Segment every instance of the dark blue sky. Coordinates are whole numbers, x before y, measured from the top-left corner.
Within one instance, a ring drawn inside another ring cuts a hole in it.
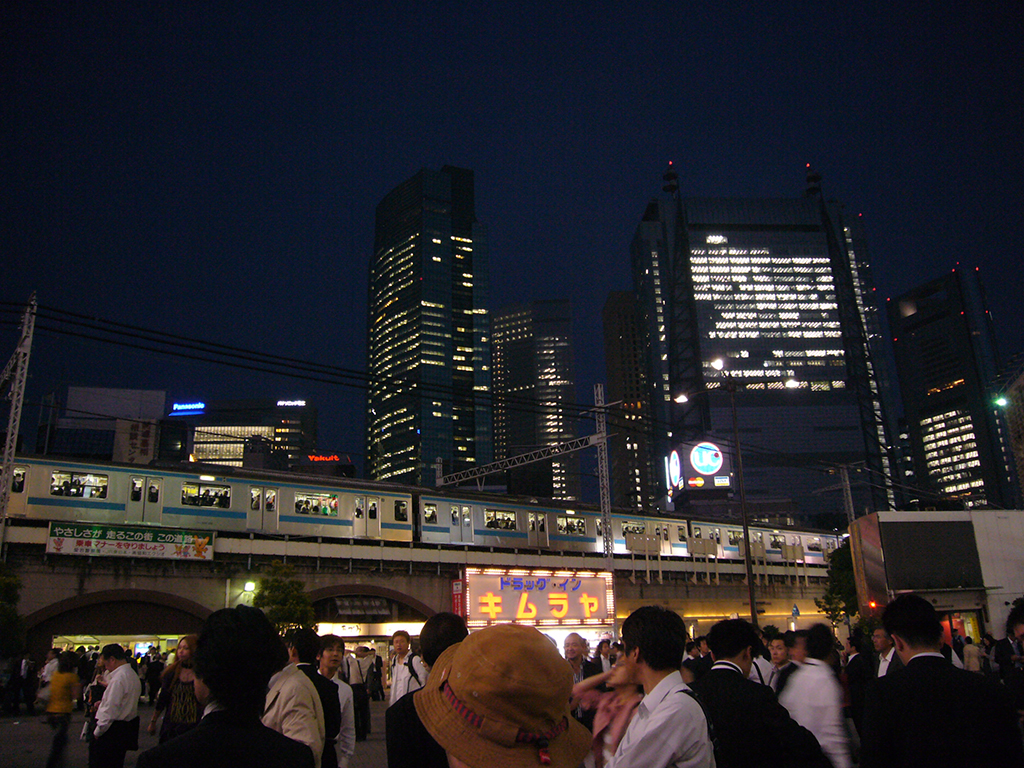
[[[802,194],[805,162],[824,173],[824,193],[864,216],[880,295],[894,295],[962,263],[980,267],[1005,355],[1024,348],[1019,311],[1024,285],[1024,75],[1021,3],[602,3],[554,4],[395,3],[79,3],[8,0],[0,10],[0,141],[3,269],[0,300],[22,302],[35,289],[43,305],[194,337],[353,369],[364,370],[366,285],[375,205],[386,192],[422,167],[457,164],[476,170],[478,218],[489,227],[492,309],[511,301],[567,296],[574,300],[581,400],[604,375],[599,312],[609,290],[630,288],[628,247],[637,222],[671,158],[687,196],[794,196]],[[30,400],[63,384],[166,388],[174,400],[258,395],[311,397],[321,405],[322,448],[358,453],[363,445],[361,391],[166,358],[41,332],[34,353]],[[13,348],[15,329],[0,325],[3,359]]]

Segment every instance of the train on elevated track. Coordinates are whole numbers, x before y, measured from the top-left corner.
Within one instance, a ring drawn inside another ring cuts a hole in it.
[[[406,542],[475,548],[604,553],[603,536],[612,535],[614,554],[630,554],[630,536],[645,536],[644,552],[670,558],[710,557],[728,561],[742,559],[742,528],[739,523],[704,519],[651,516],[618,510],[613,513],[610,533],[603,530],[600,510],[589,504],[489,495],[466,489],[428,489],[366,481],[208,465],[148,466],[61,460],[50,457],[17,457],[7,515],[12,518],[106,524],[127,524],[309,538]],[[809,566],[824,566],[841,539],[838,533],[750,525],[752,552],[769,563],[799,562]]]

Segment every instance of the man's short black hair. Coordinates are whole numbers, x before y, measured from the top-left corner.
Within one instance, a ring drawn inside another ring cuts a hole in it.
[[[328,634],[320,636],[320,652],[321,654],[328,649],[340,646],[343,651],[345,647],[344,639],[339,636],[332,634]]]
[[[460,642],[468,636],[467,626],[464,618],[450,612],[440,612],[428,618],[424,624],[419,636],[423,662],[428,666],[432,666],[440,655],[450,646]]]
[[[660,606],[644,606],[634,611],[624,622],[622,628],[622,638],[625,652],[630,655],[635,647],[639,650],[639,660],[643,661],[653,670],[658,671],[678,669],[681,665],[688,637],[683,619],[675,612]]]
[[[127,652],[120,644],[108,644],[101,649],[101,656],[119,661],[127,659]]]
[[[315,664],[320,650],[321,639],[312,628],[296,628],[288,631],[285,637],[286,647],[294,648],[300,663],[309,664]]]
[[[916,594],[908,593],[900,595],[887,605],[883,613],[882,620],[885,630],[890,636],[897,635],[912,647],[941,647],[943,631],[938,615],[931,603]]]
[[[806,643],[806,650],[808,657],[819,660],[826,660],[835,648],[835,638],[830,628],[824,624],[820,623],[814,625],[807,630]]]
[[[1006,623],[1006,636],[1014,640],[1014,631],[1016,627],[1024,623],[1024,602],[1013,608],[1008,615]]]
[[[258,719],[263,713],[267,689],[271,676],[287,664],[287,651],[276,631],[261,610],[245,605],[216,611],[208,617],[199,636],[194,657],[194,672],[209,689],[211,698],[235,717],[246,719]]]
[[[757,654],[761,647],[761,642],[755,629],[751,623],[741,619],[722,620],[714,625],[707,636],[708,645],[713,655],[716,660],[731,659],[741,655],[745,648],[751,648],[752,655]]]

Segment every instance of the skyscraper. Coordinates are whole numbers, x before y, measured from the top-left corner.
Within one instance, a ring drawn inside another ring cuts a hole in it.
[[[923,507],[1012,507],[1017,503],[1007,429],[996,401],[998,370],[992,322],[976,270],[958,269],[899,296],[888,304],[898,375],[914,462],[916,484],[921,492],[916,501]]]
[[[495,459],[499,460],[576,438],[576,399],[571,321],[571,303],[567,300],[547,300],[506,307],[495,313],[493,334]],[[580,499],[579,454],[567,454],[547,461],[530,464],[508,470],[510,493],[563,499]]]
[[[486,306],[488,283],[486,231],[475,216],[473,171],[445,165],[440,171],[424,169],[391,191],[377,206],[374,249],[370,272],[368,334],[367,473],[371,479],[433,485],[435,459],[442,458],[445,473],[488,463],[492,455],[490,328]]]
[[[643,353],[638,321],[636,296],[633,292],[615,291],[610,294],[603,308],[604,345],[608,385],[608,400],[622,404],[608,411],[609,453],[612,506],[646,512],[655,504],[652,468],[649,423],[649,401]]]
[[[650,407],[654,471],[662,497],[669,490],[685,504],[703,492],[668,486],[664,462],[674,444],[711,439],[729,455],[733,441],[730,402],[726,386],[737,385],[736,401],[746,489],[753,510],[783,510],[811,521],[821,512],[850,514],[828,471],[842,465],[859,465],[866,482],[853,488],[853,513],[888,508],[892,503],[880,349],[882,340],[860,220],[848,217],[838,203],[822,199],[819,176],[809,170],[805,197],[789,199],[679,198],[675,172],[668,171],[665,190],[674,196],[650,202],[631,246]],[[720,371],[711,364],[717,359],[725,362]]]

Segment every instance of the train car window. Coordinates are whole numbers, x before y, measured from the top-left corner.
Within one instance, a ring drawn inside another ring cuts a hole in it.
[[[408,520],[407,502],[403,500],[396,500],[394,503],[394,518],[396,522],[407,522]]]
[[[508,511],[484,509],[484,524],[485,528],[502,530],[517,530],[516,513]]]
[[[459,509],[457,506],[451,506],[451,526],[457,526],[461,525],[461,519]]]
[[[11,491],[13,493],[20,493],[24,492],[26,472],[25,468],[16,467],[13,472]]]
[[[471,508],[467,506],[462,507],[463,521],[464,526],[468,528],[472,526],[472,519]]]
[[[770,549],[774,549],[781,550],[783,545],[785,542],[785,537],[781,535],[777,534],[772,534],[770,537]]]
[[[807,547],[808,551],[818,552],[822,551],[821,539],[818,537],[810,537],[807,543]]]
[[[297,514],[332,517],[338,517],[338,498],[336,494],[324,494],[295,492],[295,510]]]
[[[644,522],[630,521],[624,521],[622,524],[622,529],[623,535],[628,534],[646,534],[646,526]]]
[[[546,530],[546,515],[543,513],[538,513],[537,517],[539,525],[539,532],[544,533]]]
[[[754,540],[759,543],[763,542],[763,533],[761,532],[756,532],[754,535]]]
[[[701,539],[702,537],[702,529],[699,527],[694,527],[693,530],[693,537],[697,539]]]
[[[603,537],[603,521],[600,519],[596,519],[596,532],[598,537]]]
[[[182,484],[182,492],[181,496],[182,504],[188,506],[230,508],[230,486],[224,486],[186,482]]]
[[[728,530],[727,533],[729,547],[730,546],[738,547],[743,539],[742,531]]]
[[[677,536],[679,542],[686,542],[686,530],[684,526],[677,526]]]
[[[160,490],[159,483],[155,481],[152,481],[149,486],[147,496],[148,503],[158,503],[160,498]]]
[[[438,520],[437,509],[437,504],[424,504],[424,522],[428,524],[437,524]]]
[[[265,492],[265,507],[266,511],[272,513],[277,511],[277,490],[268,488]]]
[[[558,533],[568,535],[577,535],[581,536],[585,535],[585,524],[584,520],[579,518],[566,516],[558,516],[556,525]]]
[[[721,543],[721,532],[719,528],[715,528],[713,531],[713,537],[716,543]]]
[[[261,511],[263,493],[262,488],[252,487],[250,490],[250,509],[253,511]]]
[[[354,502],[354,519],[363,519],[364,516],[365,500],[363,497],[357,497]]]
[[[107,497],[108,479],[107,475],[61,472],[51,472],[51,483],[50,494],[56,496],[64,496],[84,498],[97,498],[102,499]]]
[[[135,502],[141,501],[144,482],[143,478],[133,477],[131,479],[130,501]]]

